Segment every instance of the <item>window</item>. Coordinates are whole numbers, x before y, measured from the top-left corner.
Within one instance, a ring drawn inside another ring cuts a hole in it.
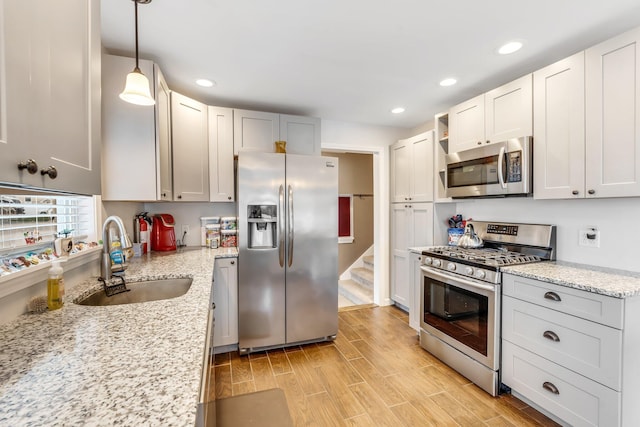
[[[353,243],[354,239],[353,209],[353,195],[339,195],[338,212],[338,229],[339,243]]]
[[[94,236],[95,230],[93,210],[93,198],[85,196],[47,195],[4,194],[0,196],[0,254],[14,252],[34,250],[38,248],[50,246],[57,237],[69,236],[78,239],[84,239]]]

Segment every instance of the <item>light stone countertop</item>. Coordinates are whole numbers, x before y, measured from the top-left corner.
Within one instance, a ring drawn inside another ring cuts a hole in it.
[[[195,248],[179,252],[155,253],[131,260],[126,274],[128,282],[147,278],[192,277],[194,283],[185,295],[173,299],[134,304],[100,307],[75,305],[73,300],[100,287],[95,278],[84,281],[67,292],[63,309],[37,314],[26,314],[11,322],[0,326],[0,425],[59,426],[75,425],[110,426],[194,426],[199,398],[214,261],[216,257],[237,257],[237,248]]]
[[[596,293],[617,298],[626,298],[640,295],[640,273],[626,271],[559,261],[549,261],[500,268],[502,272],[564,286]]]

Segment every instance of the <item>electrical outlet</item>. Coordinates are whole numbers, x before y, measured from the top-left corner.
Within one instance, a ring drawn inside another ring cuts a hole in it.
[[[596,248],[600,248],[600,232],[594,227],[587,227],[579,231],[579,242],[578,242],[580,246]]]
[[[189,225],[187,224],[182,224],[181,229],[181,236],[180,236],[182,239],[182,235],[187,234],[189,234]]]

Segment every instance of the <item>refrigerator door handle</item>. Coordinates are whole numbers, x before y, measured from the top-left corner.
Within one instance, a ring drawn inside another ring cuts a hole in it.
[[[284,240],[284,213],[285,209],[284,204],[284,186],[280,184],[279,191],[279,201],[278,226],[278,243],[279,261],[280,267],[284,267],[284,253],[285,249]]]
[[[291,184],[288,187],[288,235],[289,239],[288,250],[288,266],[292,267],[294,248],[294,227],[293,223],[294,219],[293,204],[293,190]]]

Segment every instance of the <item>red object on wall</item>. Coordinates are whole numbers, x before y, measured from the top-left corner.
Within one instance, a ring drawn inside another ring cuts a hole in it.
[[[339,217],[338,224],[338,237],[347,237],[351,236],[351,197],[339,197],[338,212]]]

